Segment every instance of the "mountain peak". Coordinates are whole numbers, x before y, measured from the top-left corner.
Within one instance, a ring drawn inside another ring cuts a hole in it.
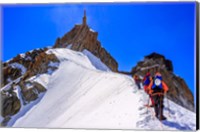
[[[100,42],[97,38],[98,36],[98,32],[96,32],[90,28],[87,24],[86,10],[85,9],[84,14],[83,21],[81,25],[76,25],[68,32],[62,37],[57,39],[53,48],[69,48],[76,51],[82,51],[85,49],[89,51],[97,57],[113,71],[118,71],[118,64],[114,58],[102,47]]]
[[[162,55],[158,53],[154,52],[144,57],[147,59],[161,59],[159,58],[164,59],[166,58]]]

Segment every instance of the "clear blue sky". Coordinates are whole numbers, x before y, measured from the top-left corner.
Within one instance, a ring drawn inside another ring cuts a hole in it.
[[[57,37],[61,37],[71,29],[73,28],[74,24],[81,23],[83,15],[83,10],[87,9],[87,15],[88,23],[91,28],[99,33],[98,39],[99,39],[103,47],[105,47],[118,62],[119,64],[119,70],[130,71],[132,67],[146,55],[150,54],[152,52],[157,52],[162,54],[173,62],[174,72],[185,79],[192,92],[194,93],[195,86],[194,81],[194,52],[195,38],[194,34],[195,28],[195,2],[191,2],[189,3],[186,2],[182,3],[143,3],[121,4],[70,4],[33,5],[3,5],[3,62],[21,53],[37,48],[53,45]]]

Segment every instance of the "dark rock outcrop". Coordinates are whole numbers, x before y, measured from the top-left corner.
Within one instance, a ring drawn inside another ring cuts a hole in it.
[[[53,54],[46,54],[47,48],[43,48],[45,49],[38,49],[18,55],[12,59],[2,64],[3,77],[3,81],[1,83],[1,88],[5,86],[7,86],[1,92],[1,103],[2,101],[1,107],[2,112],[1,114],[4,119],[1,125],[6,126],[7,122],[9,121],[11,116],[16,114],[20,109],[22,105],[26,105],[32,101],[36,100],[39,96],[39,94],[46,91],[46,88],[39,83],[34,81],[30,81],[29,78],[43,73],[49,73],[50,75],[49,71],[54,72],[57,68],[57,64],[59,64],[59,61],[57,57]],[[17,96],[16,90],[16,89],[19,89],[18,94],[21,94]],[[19,97],[18,96],[20,96],[22,100],[20,101]]]
[[[25,81],[25,83],[22,79],[17,82],[18,83],[13,82],[12,84],[7,86],[6,90],[2,90],[1,93],[2,111],[2,116],[4,117],[8,117],[13,115],[17,113],[20,109],[22,105],[25,105],[32,101],[33,101],[37,99],[39,94],[46,91],[46,88],[40,84],[36,82]],[[16,91],[15,91],[17,87],[20,88],[18,92],[18,96],[20,96],[22,100],[21,101],[23,102],[20,102],[20,100],[17,96],[17,95]],[[30,87],[27,87],[28,86]]]
[[[171,61],[167,59],[162,55],[158,54],[154,52],[155,53],[153,53],[149,55],[145,56],[145,59],[148,59],[146,60],[151,59],[155,61],[158,61],[159,64],[159,61],[163,63],[168,71],[173,72],[173,66]]]
[[[137,65],[132,69],[131,73],[133,74],[137,74],[143,76],[147,73],[147,72],[149,69],[152,75],[156,72],[156,69],[160,69],[159,70],[163,77],[164,82],[165,81],[169,88],[169,93],[168,91],[167,97],[176,103],[192,111],[194,111],[194,98],[191,91],[190,90],[185,81],[181,77],[177,76],[173,73],[173,65],[171,61],[166,59],[164,56],[156,53],[153,53],[145,57],[144,60],[137,63]]]
[[[16,93],[12,92],[5,94],[1,92],[1,96],[2,108],[2,116],[5,117],[9,115],[10,116],[14,115],[15,114],[19,111],[21,106],[20,102],[21,101],[17,98]]]
[[[23,80],[29,79],[28,78],[38,74],[45,73],[50,69],[54,71],[54,70],[58,69],[57,68],[49,66],[50,61],[51,62],[55,63],[59,63],[59,61],[57,57],[53,54],[46,54],[47,48],[43,48],[45,49],[40,49],[34,50],[30,52],[27,52],[23,55],[18,55],[11,60],[7,62],[3,63],[3,76],[2,87],[9,83],[10,82],[22,76]],[[13,64],[16,64],[21,66],[22,67],[21,69]],[[23,67],[25,71],[22,71]]]

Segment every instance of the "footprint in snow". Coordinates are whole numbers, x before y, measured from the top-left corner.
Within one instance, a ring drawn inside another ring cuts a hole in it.
[[[146,107],[139,107],[138,111],[139,110],[142,110]]]
[[[137,93],[137,91],[133,91],[133,93]]]

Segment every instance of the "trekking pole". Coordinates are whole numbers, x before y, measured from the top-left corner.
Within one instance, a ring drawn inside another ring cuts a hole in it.
[[[147,104],[147,115],[148,113],[148,108],[150,100],[150,96],[149,96]]]
[[[170,107],[169,100],[167,98],[168,108],[168,115],[171,119],[170,111]]]
[[[160,117],[159,118],[161,119],[161,116],[163,116],[163,115],[161,115],[161,111],[162,111],[162,104],[161,104],[161,101],[162,101],[161,95],[160,95],[160,104],[159,107],[160,107],[160,112],[159,112]],[[161,126],[161,130],[163,130],[163,124],[162,123],[160,125]],[[164,98],[164,97],[163,97]],[[163,114],[163,113],[162,114]]]
[[[170,114],[170,108],[169,101],[167,97],[167,94],[165,93],[166,98],[168,107],[168,116],[171,117]]]

